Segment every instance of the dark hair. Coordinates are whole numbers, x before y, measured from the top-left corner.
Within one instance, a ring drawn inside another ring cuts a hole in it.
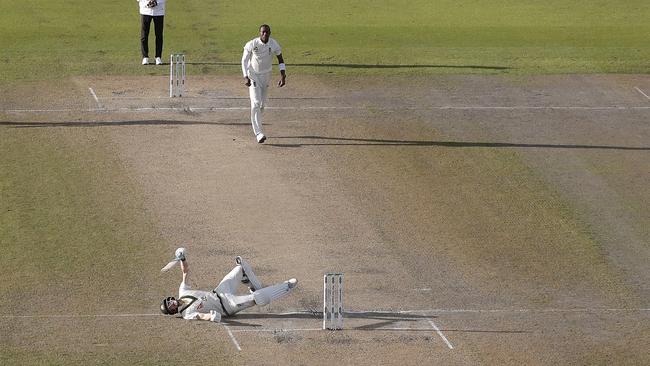
[[[260,31],[262,28],[267,28],[269,32],[271,31],[271,27],[267,24],[263,24],[259,27]]]

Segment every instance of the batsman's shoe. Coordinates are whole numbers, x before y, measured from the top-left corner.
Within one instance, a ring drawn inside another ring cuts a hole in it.
[[[258,143],[264,143],[266,139],[266,136],[262,133],[260,133],[256,135],[256,138]]]
[[[148,65],[149,63],[149,59],[148,57],[144,57],[142,60],[142,65]]]
[[[241,266],[243,272],[243,276],[242,283],[248,283],[252,291],[256,291],[263,288],[263,286],[254,273],[250,265],[239,255],[236,259],[237,264]]]
[[[155,60],[155,64],[158,65],[162,65],[163,63],[162,59],[160,57],[156,57]]]
[[[293,278],[289,280],[282,283],[266,287],[256,291],[253,294],[254,300],[256,304],[261,306],[266,305],[283,297],[289,294],[297,285],[297,280]]]

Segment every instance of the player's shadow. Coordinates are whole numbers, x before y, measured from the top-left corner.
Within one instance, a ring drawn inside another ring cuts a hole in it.
[[[296,148],[308,146],[404,146],[427,147],[467,148],[475,147],[498,148],[543,148],[566,149],[593,149],[618,150],[649,151],[650,147],[634,146],[598,145],[570,144],[516,143],[487,142],[457,141],[430,141],[408,140],[378,139],[335,137],[306,135],[304,136],[270,136],[267,145],[275,147]],[[277,143],[271,142],[276,139],[280,139],[298,140],[298,142],[286,143]]]
[[[340,68],[361,69],[435,69],[443,68],[456,69],[469,69],[492,70],[510,70],[514,68],[503,66],[475,65],[457,65],[435,64],[360,64],[356,63],[352,64],[344,63],[293,63],[287,66],[292,67]],[[186,65],[204,65],[227,66],[241,66],[241,63],[223,62],[187,62]]]
[[[222,322],[228,325],[247,327],[261,327],[263,325],[245,321],[245,320],[288,319],[306,319],[315,320],[323,318],[323,313],[315,311],[305,311],[303,312],[281,313],[240,313],[232,317],[222,318]],[[383,327],[398,322],[410,322],[436,318],[438,316],[397,313],[399,312],[370,312],[344,312],[344,318],[354,318],[381,321],[372,325],[368,325],[355,328],[360,330]]]
[[[430,332],[435,330],[431,328],[413,327],[399,327],[389,328],[397,323],[414,323],[438,318],[438,316],[432,315],[407,314],[398,312],[394,312],[360,311],[362,312],[344,312],[344,319],[357,319],[370,321],[370,323],[362,325],[344,328],[359,331],[389,331],[412,332]],[[304,311],[306,312],[282,313],[240,313],[233,317],[222,318],[222,323],[226,325],[247,328],[264,328],[264,325],[252,322],[258,320],[278,319],[283,320],[321,320],[323,317],[323,313],[314,311]],[[524,330],[515,330],[493,329],[484,330],[480,329],[459,329],[445,328],[439,330],[447,332],[482,333],[502,333],[519,334],[532,333],[532,331]],[[283,330],[279,327],[278,331]],[[285,329],[289,331],[292,329]]]

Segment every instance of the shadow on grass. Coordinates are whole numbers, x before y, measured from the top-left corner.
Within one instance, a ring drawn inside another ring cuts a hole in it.
[[[266,145],[277,147],[289,147],[293,148],[309,146],[404,146],[427,147],[442,147],[461,148],[474,147],[497,148],[545,148],[568,149],[594,149],[617,150],[648,151],[650,147],[619,146],[607,145],[558,144],[514,143],[486,142],[448,141],[425,141],[403,140],[377,139],[346,138],[342,137],[309,136],[270,136],[269,141],[276,139],[289,139],[306,140],[309,142],[289,143],[267,143]]]
[[[611,145],[558,144],[520,143],[451,141],[430,141],[352,138],[305,135],[303,136],[270,136],[268,142],[277,139],[287,139],[308,140],[308,142],[288,143],[266,143],[267,146],[286,148],[297,148],[311,146],[402,146],[425,147],[472,148],[517,148],[572,149],[590,149],[640,151],[650,151],[650,147],[621,146]],[[0,122],[0,126],[7,126],[15,128],[50,128],[73,127],[80,128],[126,126],[191,126],[195,125],[232,126],[250,126],[249,122],[216,122],[194,121],[160,120],[143,120],[141,121],[119,121],[97,122]],[[273,124],[264,124],[270,126]]]

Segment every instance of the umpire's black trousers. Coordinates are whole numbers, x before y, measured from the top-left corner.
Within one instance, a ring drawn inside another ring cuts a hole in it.
[[[149,57],[148,39],[152,18],[154,23],[155,29],[155,42],[156,44],[155,57],[162,57],[163,39],[164,16],[158,16],[142,15],[141,13],[141,45],[142,57]]]

